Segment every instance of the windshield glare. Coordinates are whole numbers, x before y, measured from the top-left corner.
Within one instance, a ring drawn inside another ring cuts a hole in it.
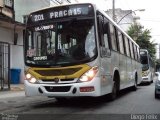
[[[26,59],[26,63],[28,64],[32,64],[39,65],[37,64],[46,65],[62,65],[67,64],[84,62],[84,61],[88,60],[88,61],[96,55],[96,48],[94,26],[94,21],[89,19],[85,20],[72,20],[68,21],[49,24],[44,24],[40,26],[29,27],[27,31],[27,40],[25,47]]]

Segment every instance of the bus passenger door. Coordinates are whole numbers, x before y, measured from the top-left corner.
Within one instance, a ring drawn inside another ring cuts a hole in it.
[[[110,74],[111,67],[110,69],[111,65],[111,59],[110,42],[109,26],[109,22],[107,18],[106,18],[102,15],[98,15],[98,31],[100,51],[100,55],[101,71],[101,90],[102,94],[105,94],[111,90],[111,86],[108,86],[111,84],[109,84],[111,77],[111,72]]]

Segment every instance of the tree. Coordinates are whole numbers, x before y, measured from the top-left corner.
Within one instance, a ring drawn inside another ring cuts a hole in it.
[[[154,43],[154,41],[151,41],[151,37],[152,38],[150,34],[151,34],[151,31],[147,29],[143,29],[145,28],[139,24],[135,23],[136,24],[132,24],[131,27],[130,26],[127,32],[130,37],[134,40],[135,40],[135,42],[139,45],[141,49],[147,49],[149,52],[152,58],[155,59],[156,50],[155,46],[158,44]]]

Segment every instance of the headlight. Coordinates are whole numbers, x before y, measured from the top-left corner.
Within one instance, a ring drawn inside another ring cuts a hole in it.
[[[96,66],[94,67],[93,67],[81,76],[79,80],[82,82],[87,82],[92,80],[95,76],[98,71],[98,67]]]
[[[38,80],[29,73],[27,73],[26,76],[26,80],[27,80],[31,83],[36,83],[37,81]]]

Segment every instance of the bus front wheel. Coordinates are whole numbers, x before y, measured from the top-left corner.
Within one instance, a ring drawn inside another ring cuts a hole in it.
[[[134,84],[132,87],[132,90],[135,91],[137,90],[137,83],[138,77],[136,73],[135,77]]]
[[[119,90],[119,85],[118,81],[115,81],[114,79],[114,81],[111,94],[110,93],[110,97],[111,101],[115,100],[117,98]]]
[[[112,92],[110,98],[111,96],[111,100],[115,100],[117,96],[117,90],[116,83],[115,80],[112,88]]]

